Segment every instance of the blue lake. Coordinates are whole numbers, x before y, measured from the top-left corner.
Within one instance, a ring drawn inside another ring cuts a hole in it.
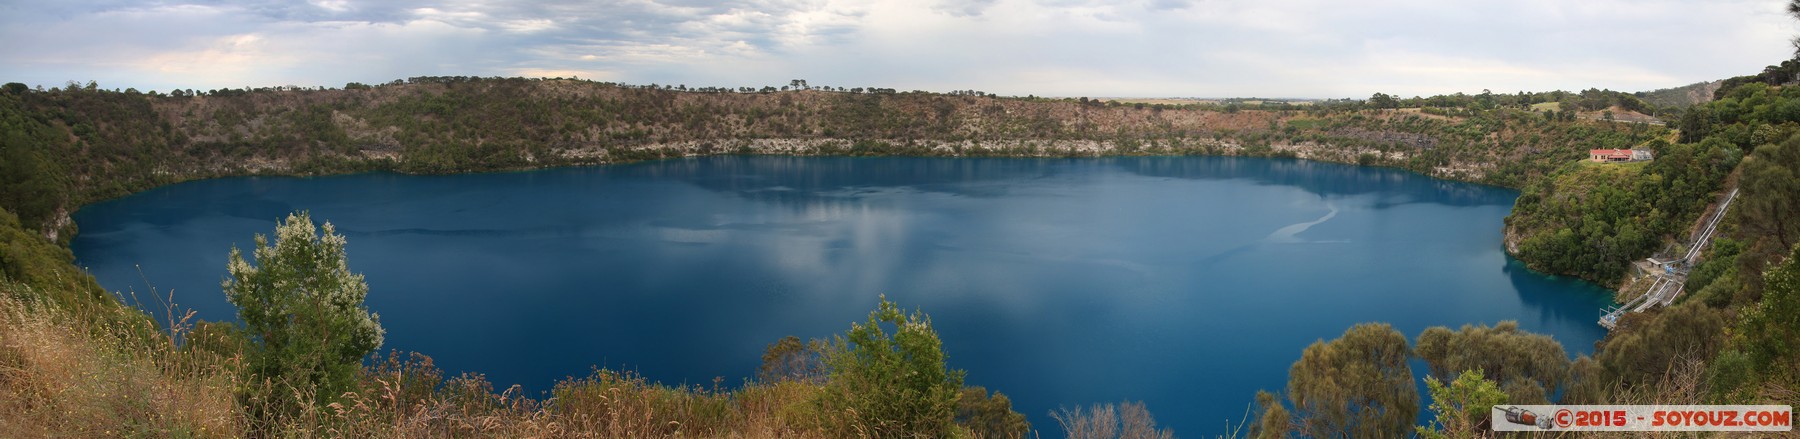
[[[210,321],[236,318],[219,287],[230,247],[247,248],[290,211],[308,210],[347,236],[349,264],[369,282],[368,306],[382,317],[388,348],[426,353],[448,372],[481,371],[500,387],[515,383],[540,392],[562,377],[586,375],[595,366],[633,370],[660,382],[710,385],[717,376],[732,384],[754,375],[762,348],[785,335],[827,338],[866,318],[880,294],[930,314],[954,368],[967,370],[967,382],[1003,392],[1049,437],[1059,434],[1046,412],[1057,407],[1138,399],[1180,436],[1214,436],[1243,417],[1256,389],[1284,390],[1287,369],[1314,340],[1335,338],[1356,322],[1385,321],[1414,338],[1426,327],[1517,320],[1525,330],[1553,334],[1572,354],[1589,353],[1604,331],[1593,321],[1611,296],[1594,285],[1533,273],[1503,254],[1500,230],[1516,191],[1440,180],[1400,171],[1290,160],[1201,157],[1058,159],[798,158],[727,156],[526,172],[445,176],[370,174],[313,178],[229,178],[179,184],[88,206],[75,214],[80,230],[72,249],[104,286],[152,303],[146,281]]]

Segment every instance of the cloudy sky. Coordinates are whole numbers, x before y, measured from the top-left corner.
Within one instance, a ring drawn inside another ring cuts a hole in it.
[[[972,89],[1009,95],[1162,97],[1169,96],[1366,97],[1377,91],[1409,96],[1461,92],[1604,88],[1635,92],[1751,73],[1790,55],[1788,40],[1800,27],[1783,13],[1784,0],[877,0],[602,0],[598,1],[362,0],[277,1],[0,0],[0,81],[49,86],[96,79],[103,88],[155,89],[372,83],[419,75],[568,76],[616,82],[727,86],[781,85],[798,78],[820,85],[942,91]]]

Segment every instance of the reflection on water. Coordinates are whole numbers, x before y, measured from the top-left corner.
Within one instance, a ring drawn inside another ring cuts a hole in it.
[[[240,178],[181,184],[90,206],[75,215],[83,231],[73,245],[79,259],[110,289],[144,291],[146,278],[210,320],[233,318],[218,288],[226,253],[295,208],[332,221],[349,239],[349,264],[370,282],[369,306],[382,315],[390,348],[428,352],[450,371],[480,370],[497,382],[543,391],[557,378],[585,373],[589,365],[634,369],[666,383],[734,382],[753,373],[762,347],[783,336],[828,337],[866,315],[880,293],[931,313],[954,367],[969,370],[968,381],[1004,392],[1040,427],[1051,426],[1044,414],[1058,406],[1138,398],[1185,435],[1202,434],[1242,415],[1255,390],[1283,388],[1287,368],[1306,345],[1362,321],[1387,321],[1411,335],[1429,326],[1519,320],[1522,328],[1554,334],[1574,352],[1587,352],[1602,333],[1592,320],[1605,295],[1582,283],[1543,277],[1510,263],[1499,247],[1501,221],[1516,194],[1507,190],[1437,180],[1399,171],[1286,160],[1193,157],[1078,159],[975,159],[712,157],[614,166],[455,176],[360,175],[322,178]]]

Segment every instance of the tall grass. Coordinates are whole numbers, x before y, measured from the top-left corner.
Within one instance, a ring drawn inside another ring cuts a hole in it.
[[[243,418],[231,391],[241,383],[236,378],[236,359],[190,355],[157,331],[150,319],[91,309],[75,314],[44,302],[21,298],[46,296],[22,284],[7,282],[0,285],[9,294],[0,294],[0,433],[8,437],[242,437]]]

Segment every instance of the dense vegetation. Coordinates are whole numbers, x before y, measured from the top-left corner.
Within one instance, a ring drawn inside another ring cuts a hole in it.
[[[1739,149],[1714,137],[1696,144],[1671,144],[1658,140],[1646,146],[1658,157],[1649,163],[1611,164],[1572,162],[1560,174],[1527,187],[1516,202],[1513,213],[1507,218],[1507,227],[1517,236],[1516,251],[1521,259],[1529,262],[1534,269],[1552,273],[1573,275],[1604,284],[1616,284],[1630,267],[1630,262],[1647,257],[1670,241],[1687,237],[1689,229],[1724,185],[1726,176],[1736,165],[1740,156]]]
[[[1680,144],[1654,140],[1645,146],[1655,152],[1657,159],[1646,164],[1571,163],[1557,176],[1526,187],[1507,222],[1518,255],[1538,270],[1575,276],[1605,284],[1618,284],[1630,267],[1629,262],[1658,254],[1679,254],[1664,243],[1687,240],[1697,220],[1725,189],[1735,171],[1743,196],[1738,224],[1749,227],[1759,239],[1757,262],[1782,253],[1800,239],[1789,219],[1799,212],[1789,201],[1796,188],[1794,171],[1799,160],[1783,143],[1800,131],[1800,87],[1773,87],[1760,83],[1749,83],[1730,91],[1718,100],[1686,110],[1680,117]]]

